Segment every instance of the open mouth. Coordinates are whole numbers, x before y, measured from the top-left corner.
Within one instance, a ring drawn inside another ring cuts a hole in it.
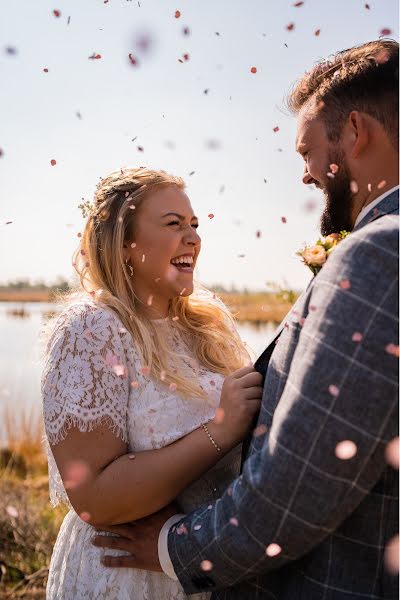
[[[194,260],[193,256],[189,255],[187,256],[183,256],[171,259],[171,263],[179,272],[193,273],[194,261]]]

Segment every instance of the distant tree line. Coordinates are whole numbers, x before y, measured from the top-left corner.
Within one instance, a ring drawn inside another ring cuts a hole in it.
[[[68,291],[71,287],[71,283],[67,280],[61,276],[56,279],[55,283],[46,283],[42,280],[38,280],[33,282],[28,279],[22,278],[14,281],[10,281],[6,283],[0,284],[0,291],[13,290],[32,290],[64,291]]]

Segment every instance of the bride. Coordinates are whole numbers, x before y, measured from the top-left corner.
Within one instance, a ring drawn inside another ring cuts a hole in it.
[[[80,291],[69,296],[61,314],[53,320],[46,347],[42,384],[44,418],[48,446],[51,500],[54,505],[64,501],[70,509],[61,526],[50,564],[47,592],[48,600],[89,599],[179,600],[186,597],[179,583],[160,573],[129,569],[113,570],[101,564],[102,550],[91,543],[95,526],[126,523],[159,511],[175,499],[185,513],[217,498],[239,471],[240,443],[248,432],[261,397],[261,376],[248,363],[248,356],[226,307],[206,290],[193,290],[193,272],[200,250],[198,224],[180,178],[144,168],[128,169],[113,172],[98,183],[93,205],[82,205],[87,221],[73,262],[80,277]],[[205,593],[194,596],[202,600],[210,596]]]

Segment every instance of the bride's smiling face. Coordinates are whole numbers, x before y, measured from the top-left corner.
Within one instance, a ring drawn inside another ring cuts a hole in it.
[[[193,211],[188,197],[182,189],[172,185],[149,194],[140,204],[136,218],[132,239],[127,242],[124,248],[124,257],[133,268],[132,282],[135,292],[142,301],[147,303],[154,299],[154,308],[179,295],[186,296],[193,292],[193,274],[201,244],[201,239],[197,232],[198,220]]]

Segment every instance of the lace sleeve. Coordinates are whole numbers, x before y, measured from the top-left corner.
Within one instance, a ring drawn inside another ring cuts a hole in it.
[[[65,438],[69,428],[73,425],[83,432],[92,430],[101,423],[107,422],[116,435],[127,441],[126,415],[129,391],[127,363],[119,331],[117,318],[109,311],[95,305],[75,305],[62,314],[57,322],[48,344],[42,378],[42,392],[45,429],[50,446],[56,444]]]

